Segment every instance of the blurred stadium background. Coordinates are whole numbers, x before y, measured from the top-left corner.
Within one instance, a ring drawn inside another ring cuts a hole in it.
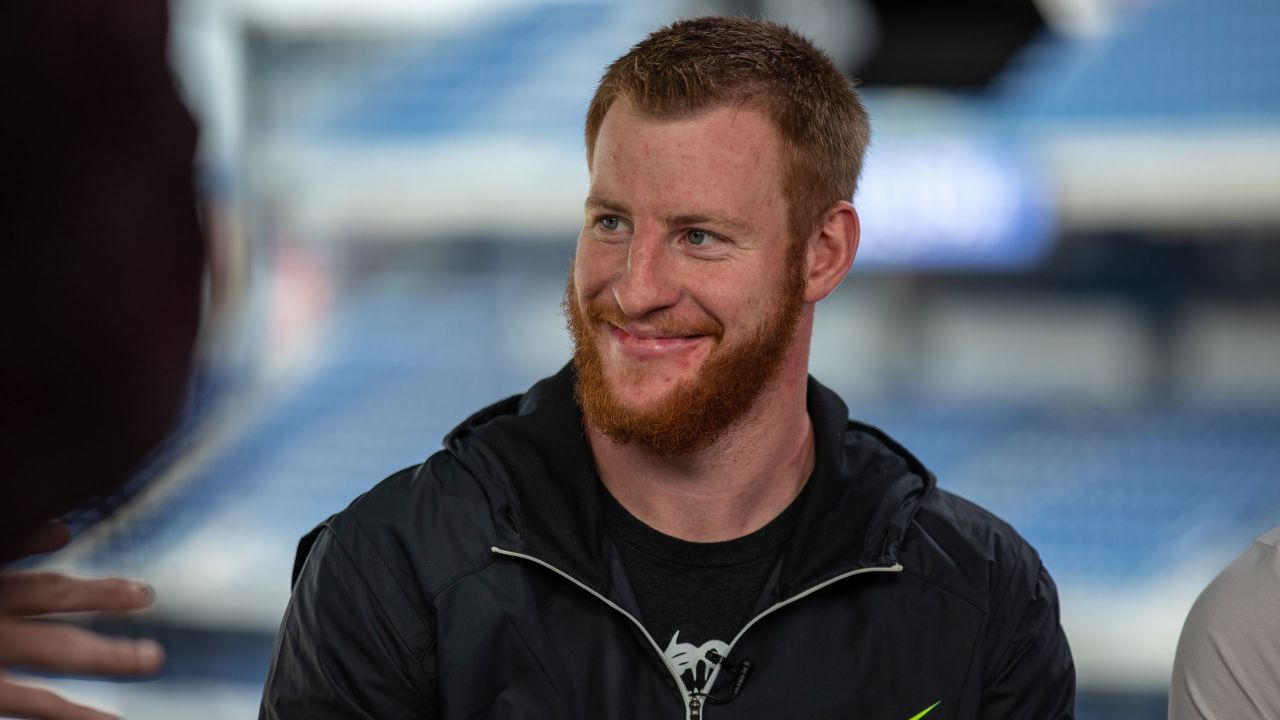
[[[979,0],[673,1],[174,0],[173,60],[203,127],[203,189],[216,253],[201,370],[184,431],[157,456],[133,503],[48,562],[87,573],[122,573],[151,579],[160,594],[155,611],[109,629],[162,639],[172,656],[164,677],[143,683],[49,682],[131,718],[252,718],[283,607],[297,538],[382,477],[428,456],[451,426],[485,403],[522,390],[566,361],[568,345],[558,308],[587,182],[580,121],[602,67],[650,29],[678,17],[717,12],[764,14],[802,29],[863,80],[876,134],[859,198],[865,233],[853,275],[819,310],[812,372],[845,396],[854,415],[886,429],[916,451],[945,486],[982,503],[1014,523],[1039,549],[1061,588],[1065,627],[1076,652],[1083,720],[1160,718],[1181,619],[1201,587],[1254,537],[1280,519],[1280,102],[1280,6],[1271,0]]]

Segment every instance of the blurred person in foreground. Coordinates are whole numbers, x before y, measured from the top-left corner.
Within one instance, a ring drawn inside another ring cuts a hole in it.
[[[1245,718],[1280,720],[1280,527],[1261,536],[1210,583],[1195,602],[1185,622],[1176,650],[1169,708],[1169,720],[1211,720]]]
[[[1033,549],[997,517],[937,487],[934,478],[911,454],[875,428],[850,421],[843,401],[806,373],[814,309],[847,275],[857,248],[860,222],[850,202],[869,133],[866,113],[849,80],[810,42],[780,25],[741,18],[702,18],[659,29],[608,68],[585,121],[590,191],[564,304],[575,347],[572,363],[528,391],[475,413],[445,439],[446,449],[384,481],[304,539],[262,701],[261,718],[720,717],[785,718],[1070,718],[1074,707],[1074,672],[1052,580]]]
[[[167,61],[168,10],[162,0],[122,3],[87,0],[12,0],[0,8],[0,74],[6,105],[0,117],[0,142],[5,160],[5,186],[0,194],[0,306],[5,310],[4,351],[0,356],[0,457],[4,487],[0,497],[0,563],[57,549],[70,540],[66,526],[52,519],[91,503],[105,504],[167,433],[181,406],[191,365],[200,308],[204,250],[196,212],[193,171],[196,126],[179,99]],[[144,584],[120,579],[76,578],[54,572],[0,572],[0,671],[15,668],[80,675],[126,676],[152,674],[163,665],[163,651],[153,641],[108,639],[79,628],[32,619],[64,612],[132,613],[151,604],[151,591]],[[0,676],[0,716],[96,720],[112,717]]]

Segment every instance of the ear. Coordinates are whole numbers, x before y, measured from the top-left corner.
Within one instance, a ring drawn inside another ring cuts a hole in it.
[[[860,233],[860,224],[858,215],[852,204],[846,201],[840,201],[827,210],[818,228],[808,240],[806,278],[806,283],[803,300],[810,303],[815,303],[825,298],[836,288],[849,272],[858,248]]]

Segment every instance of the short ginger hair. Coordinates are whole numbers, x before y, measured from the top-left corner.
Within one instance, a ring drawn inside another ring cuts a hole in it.
[[[763,111],[779,133],[783,149],[783,181],[788,197],[788,227],[797,242],[811,234],[824,212],[836,202],[852,198],[870,136],[869,118],[854,86],[825,53],[796,31],[774,22],[740,17],[706,17],[677,21],[650,34],[606,69],[587,110],[585,129],[588,169],[605,115],[616,100],[623,99],[642,114],[657,119],[684,119],[727,104],[740,103]]]

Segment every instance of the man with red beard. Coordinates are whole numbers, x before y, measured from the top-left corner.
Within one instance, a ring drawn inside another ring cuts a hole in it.
[[[447,436],[443,452],[386,480],[304,539],[262,704],[261,718],[717,717],[1068,718],[1073,715],[1074,675],[1052,581],[1034,551],[1012,529],[981,509],[936,487],[934,478],[912,455],[874,428],[849,421],[844,403],[806,373],[814,307],[845,278],[858,246],[859,224],[851,199],[869,134],[866,114],[849,81],[809,41],[776,24],[739,18],[702,18],[659,29],[608,68],[596,92],[585,125],[591,191],[564,302],[575,350],[572,364],[526,393],[480,411]]]

